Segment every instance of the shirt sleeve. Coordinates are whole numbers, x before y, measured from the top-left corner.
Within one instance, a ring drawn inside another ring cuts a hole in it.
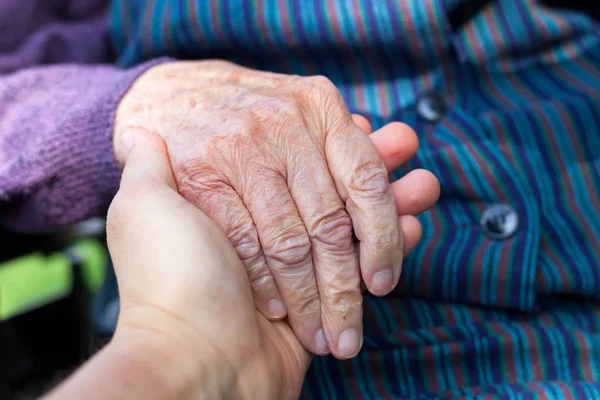
[[[123,70],[109,66],[93,66],[59,65],[26,69],[0,77],[0,225],[19,231],[44,231],[62,227],[89,217],[103,215],[119,185],[120,169],[113,152],[112,137],[114,114],[119,101],[135,79],[149,67],[160,61],[156,60],[128,70]]]

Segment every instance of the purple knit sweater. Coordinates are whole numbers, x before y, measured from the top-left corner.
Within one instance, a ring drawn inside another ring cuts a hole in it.
[[[0,225],[23,231],[43,231],[66,225],[88,217],[103,214],[119,185],[120,171],[112,151],[112,128],[115,109],[122,95],[149,64],[125,71],[102,63],[109,62],[110,51],[106,20],[108,0],[0,0]]]

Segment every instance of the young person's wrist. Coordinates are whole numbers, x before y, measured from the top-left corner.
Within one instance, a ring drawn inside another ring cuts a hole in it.
[[[164,334],[159,330],[147,329],[146,327],[127,324],[118,330],[111,342],[68,379],[47,395],[47,399],[84,398],[93,393],[95,398],[118,399],[122,398],[135,399],[200,399],[240,398],[235,378],[237,373],[221,361],[214,350],[206,347],[201,343],[192,343],[188,346],[183,345],[178,339]]]
[[[114,356],[121,359],[117,361],[124,369],[123,373],[148,387],[154,398],[238,398],[237,377],[238,373],[219,350],[212,347],[208,341],[202,339],[199,333],[179,321],[148,309],[152,319],[145,320],[143,312],[136,310],[134,319],[129,318],[121,319],[114,338],[109,345]]]

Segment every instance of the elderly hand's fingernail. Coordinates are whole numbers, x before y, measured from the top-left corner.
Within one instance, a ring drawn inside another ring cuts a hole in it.
[[[323,329],[320,329],[315,335],[315,339],[317,351],[318,351],[319,355],[323,355],[329,353],[329,349],[328,346]]]
[[[345,358],[350,358],[355,356],[359,352],[361,344],[361,340],[359,334],[356,329],[351,328],[343,332],[340,336],[338,342],[338,351],[341,356]]]
[[[275,299],[268,301],[267,308],[270,318],[282,318],[286,315],[286,310],[283,304],[280,300],[276,299]]]
[[[393,282],[393,272],[391,268],[386,269],[373,274],[371,281],[370,290],[371,293],[378,296],[383,296],[387,294],[392,290]]]

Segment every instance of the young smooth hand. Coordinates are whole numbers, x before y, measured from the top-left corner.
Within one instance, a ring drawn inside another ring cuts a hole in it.
[[[58,398],[255,398],[275,399],[297,398],[311,358],[285,321],[271,322],[255,309],[249,281],[243,265],[224,232],[201,211],[179,195],[171,169],[166,147],[161,138],[151,133],[136,131],[126,133],[123,138],[130,151],[127,157],[120,189],[109,209],[107,231],[109,248],[115,266],[121,302],[121,310],[115,336],[110,344],[52,395]]]

